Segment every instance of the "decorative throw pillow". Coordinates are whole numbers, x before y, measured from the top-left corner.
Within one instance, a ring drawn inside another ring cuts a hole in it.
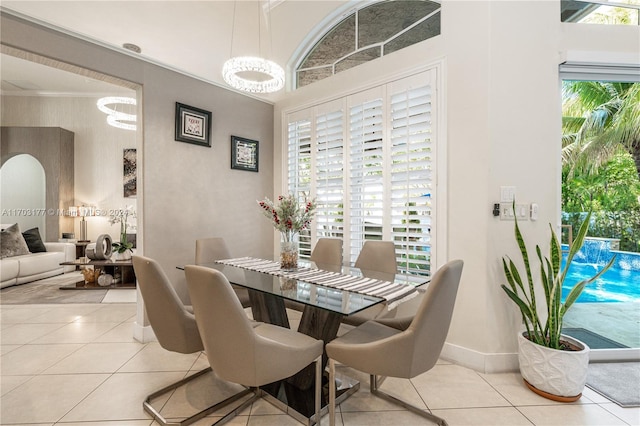
[[[29,250],[24,238],[21,233],[17,223],[1,231],[0,240],[0,258],[29,254]]]
[[[47,252],[46,248],[42,240],[39,232],[39,228],[36,227],[28,230],[22,233],[22,234],[30,252],[32,253],[43,252]]]

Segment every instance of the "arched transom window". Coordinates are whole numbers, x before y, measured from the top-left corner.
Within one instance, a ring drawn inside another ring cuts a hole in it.
[[[367,5],[356,11],[328,30],[324,35],[306,54],[296,69],[296,87],[301,87],[330,76],[334,74],[388,54],[440,34],[440,3],[435,1],[421,0],[387,0]]]

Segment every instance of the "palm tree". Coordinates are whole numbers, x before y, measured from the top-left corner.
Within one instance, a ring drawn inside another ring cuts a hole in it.
[[[640,84],[636,83],[604,82],[598,81],[563,81],[563,149],[562,153],[563,163],[570,167],[570,178],[576,170],[586,174],[597,174],[598,169],[619,153],[628,152],[633,157],[639,180],[640,178]]]

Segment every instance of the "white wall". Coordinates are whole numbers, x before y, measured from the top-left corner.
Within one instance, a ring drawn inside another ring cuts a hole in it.
[[[513,238],[513,222],[496,220],[491,213],[493,203],[498,202],[502,185],[516,186],[518,202],[537,202],[540,207],[539,221],[521,224],[526,239],[544,246],[549,237],[549,224],[558,225],[560,206],[560,158],[561,100],[557,67],[568,51],[583,50],[636,53],[640,51],[640,30],[636,27],[613,27],[560,24],[560,1],[444,1],[442,8],[442,32],[440,36],[300,89],[275,105],[275,150],[274,185],[277,191],[283,187],[283,149],[286,135],[283,131],[282,117],[284,112],[327,98],[373,85],[438,60],[444,61],[444,105],[439,106],[446,115],[447,168],[440,171],[439,179],[447,181],[446,232],[438,234],[438,242],[446,237],[447,249],[443,254],[437,242],[438,264],[457,258],[464,259],[465,265],[453,320],[443,356],[483,372],[517,369],[516,334],[520,326],[520,315],[498,286],[504,282],[501,261],[503,254],[518,258],[518,250]]]
[[[45,233],[45,213],[39,214],[45,211],[45,203],[46,179],[44,169],[38,160],[29,154],[21,154],[10,158],[0,169],[0,191],[1,195],[0,206],[2,213],[1,221],[5,224],[18,223],[22,232],[35,227],[39,228],[40,234],[44,239]]]
[[[48,127],[61,127],[74,133],[74,196],[76,205],[94,205],[103,213],[130,205],[136,207],[136,199],[123,197],[123,148],[136,148],[136,132],[116,128],[107,124],[105,114],[96,108],[97,96],[92,97],[20,96],[1,96],[1,122],[3,126]],[[86,218],[89,239],[95,241],[100,234],[109,234],[116,242],[119,234],[119,225],[109,225],[108,216]],[[80,219],[76,219],[74,225],[76,238],[80,238]],[[130,96],[135,97],[133,90]]]

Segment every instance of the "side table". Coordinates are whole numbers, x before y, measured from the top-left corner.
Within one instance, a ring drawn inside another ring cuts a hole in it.
[[[84,258],[73,261],[63,262],[60,265],[74,265],[78,267],[92,267],[94,270],[101,271],[114,277],[120,277],[119,282],[106,286],[101,286],[96,282],[88,282],[83,279],[74,284],[60,287],[63,290],[89,290],[112,289],[132,289],[136,288],[136,278],[131,260],[118,261],[106,260],[84,260]]]

